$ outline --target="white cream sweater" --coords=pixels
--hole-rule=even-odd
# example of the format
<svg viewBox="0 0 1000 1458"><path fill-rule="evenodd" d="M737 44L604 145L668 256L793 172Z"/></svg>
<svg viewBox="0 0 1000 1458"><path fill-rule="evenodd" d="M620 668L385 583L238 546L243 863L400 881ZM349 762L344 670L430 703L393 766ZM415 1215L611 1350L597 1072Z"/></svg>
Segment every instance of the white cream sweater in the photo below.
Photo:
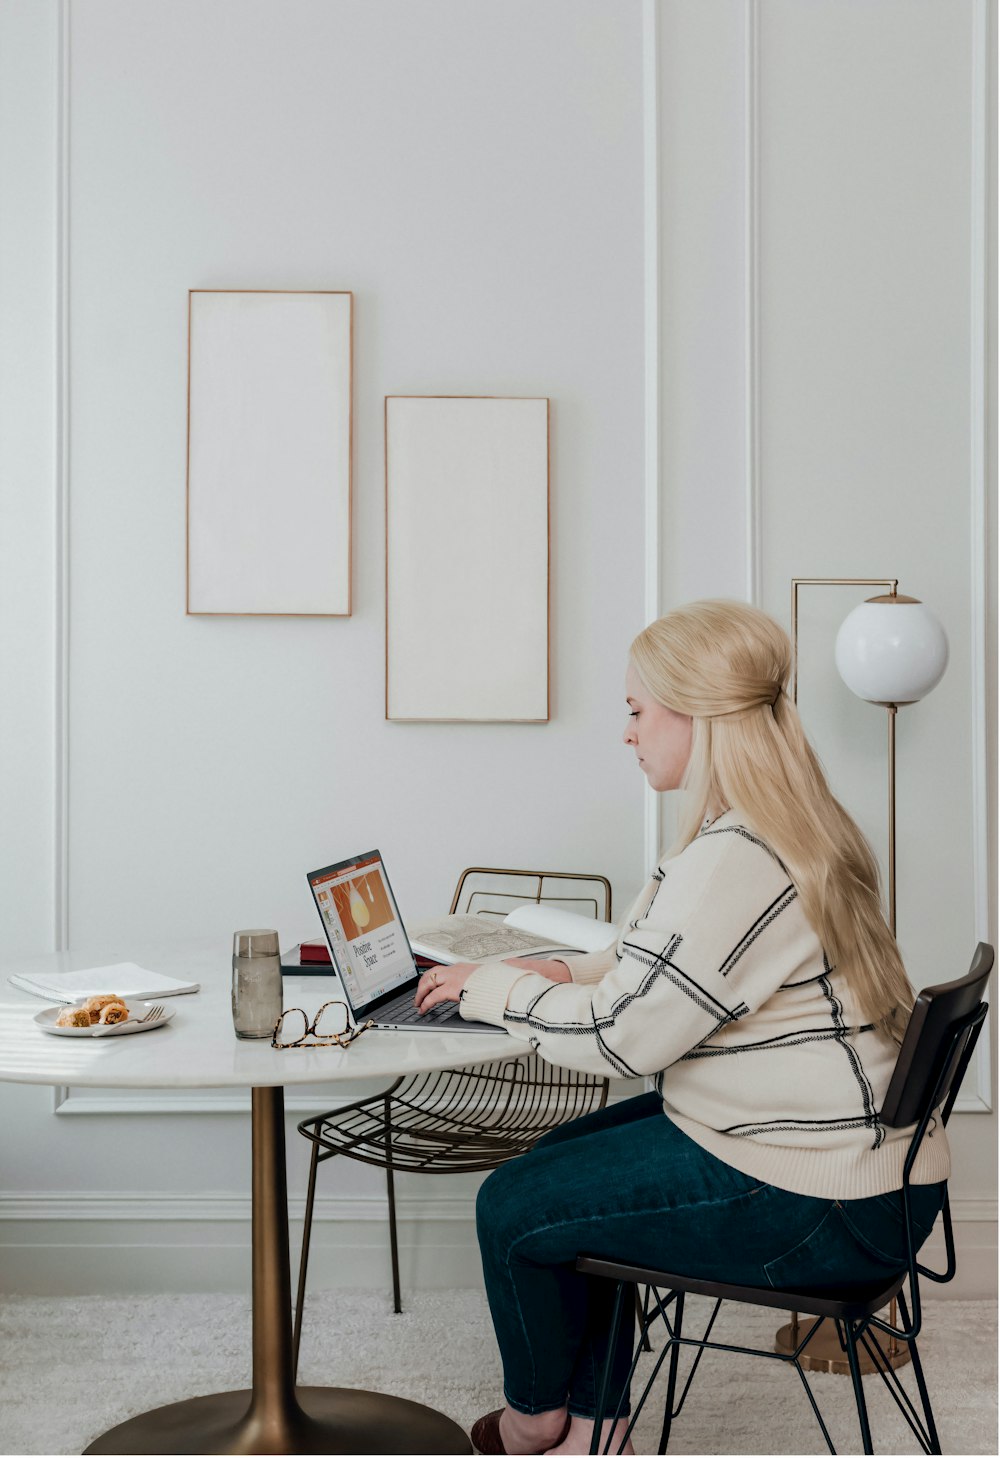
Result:
<svg viewBox="0 0 1000 1458"><path fill-rule="evenodd" d="M784 867L763 841L731 811L705 828L679 855L664 859L633 906L619 941L601 952L569 958L574 982L561 984L493 960L471 973L461 998L461 1015L502 1026L558 1065L600 1075L654 1075L667 1115L691 1138L735 1169L792 1192L834 1199L862 1198L899 1189L910 1130L887 1128L878 1117L896 1057L895 1045L863 1020L842 974L830 967ZM931 1183L948 1177L949 1150L943 1125L932 1123L913 1172L914 1183Z"/></svg>

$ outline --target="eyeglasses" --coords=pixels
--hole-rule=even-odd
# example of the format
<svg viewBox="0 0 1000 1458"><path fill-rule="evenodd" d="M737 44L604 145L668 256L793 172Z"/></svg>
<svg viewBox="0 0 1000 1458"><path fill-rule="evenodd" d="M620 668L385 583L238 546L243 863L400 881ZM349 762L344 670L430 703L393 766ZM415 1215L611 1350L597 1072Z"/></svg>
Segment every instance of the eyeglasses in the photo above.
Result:
<svg viewBox="0 0 1000 1458"><path fill-rule="evenodd" d="M270 1045L276 1049L317 1047L335 1045L344 1048L375 1024L370 1020L361 1025L351 1025L347 1004L340 1001L329 1001L321 1006L311 1023L303 1009L297 1007L284 1010L275 1025Z"/></svg>

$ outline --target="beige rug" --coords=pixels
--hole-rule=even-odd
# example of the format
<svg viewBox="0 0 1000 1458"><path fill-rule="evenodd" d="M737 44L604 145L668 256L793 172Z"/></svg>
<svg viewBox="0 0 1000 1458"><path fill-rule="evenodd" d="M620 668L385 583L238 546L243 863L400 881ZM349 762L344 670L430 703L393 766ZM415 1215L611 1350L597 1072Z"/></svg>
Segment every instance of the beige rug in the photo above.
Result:
<svg viewBox="0 0 1000 1458"><path fill-rule="evenodd" d="M182 1295L163 1297L37 1298L0 1296L0 1451L4 1454L78 1454L100 1431L141 1411L198 1394L244 1387L249 1381L249 1309L247 1300L229 1296ZM403 1315L392 1315L387 1294L367 1291L317 1293L307 1306L301 1377L308 1384L366 1387L426 1402L466 1425L500 1402L500 1369L484 1297L473 1290L407 1293ZM671 1454L807 1454L827 1452L795 1373L776 1362L711 1352L703 1360L687 1403L672 1432ZM928 1305L922 1352L945 1454L997 1454L996 1307L993 1302L936 1302ZM810 1380L839 1452L861 1452L848 1379L813 1373ZM916 1441L874 1376L866 1380L877 1453L913 1454ZM765 1344L775 1329L775 1314L763 1309L725 1308L714 1332L720 1340ZM654 1401L637 1428L639 1453L654 1453L663 1409ZM692 1314L703 1308L697 1298L688 1298ZM905 1385L915 1391L909 1368Z"/></svg>

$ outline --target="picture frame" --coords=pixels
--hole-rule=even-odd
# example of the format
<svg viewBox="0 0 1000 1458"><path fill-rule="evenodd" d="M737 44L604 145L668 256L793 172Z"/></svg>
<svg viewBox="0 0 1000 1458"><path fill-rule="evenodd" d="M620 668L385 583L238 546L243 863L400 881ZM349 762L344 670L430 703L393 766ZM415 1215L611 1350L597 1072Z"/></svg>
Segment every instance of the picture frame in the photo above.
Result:
<svg viewBox="0 0 1000 1458"><path fill-rule="evenodd" d="M392 395L385 399L386 535L386 719L401 722L547 722L550 716L549 611L550 400L546 397Z"/></svg>
<svg viewBox="0 0 1000 1458"><path fill-rule="evenodd" d="M217 290L189 290L186 613L193 616L350 616L352 563L351 535L353 432L353 295L351 291Z"/></svg>

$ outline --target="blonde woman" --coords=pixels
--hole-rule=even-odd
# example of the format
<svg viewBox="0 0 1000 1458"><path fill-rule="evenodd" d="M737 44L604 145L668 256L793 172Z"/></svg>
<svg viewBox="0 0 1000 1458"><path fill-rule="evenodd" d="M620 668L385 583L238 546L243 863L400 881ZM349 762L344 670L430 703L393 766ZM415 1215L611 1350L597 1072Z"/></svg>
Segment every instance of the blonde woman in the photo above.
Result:
<svg viewBox="0 0 1000 1458"><path fill-rule="evenodd" d="M790 640L768 615L735 601L691 603L648 626L632 645L626 680L628 717L624 738L655 791L685 790L680 835L630 910L622 936L604 952L557 961L524 959L454 967L424 976L417 995L421 1008L459 999L462 1015L495 1023L557 1064L612 1076L655 1075L656 1090L550 1132L530 1153L496 1170L481 1187L477 1215L487 1290L504 1368L506 1406L478 1421L472 1439L481 1453L587 1453L610 1322L611 1283L590 1280L574 1270L578 1252L741 1283L786 1286L872 1279L900 1264L902 1163L911 1130L885 1128L878 1117L913 996L894 940L882 917L876 861L857 826L833 796L785 688L790 670ZM944 1129L925 1138L912 1178L916 1223L928 1234L941 1204L950 1162ZM611 1413L627 1380L633 1333L628 1329L614 1354Z"/></svg>

